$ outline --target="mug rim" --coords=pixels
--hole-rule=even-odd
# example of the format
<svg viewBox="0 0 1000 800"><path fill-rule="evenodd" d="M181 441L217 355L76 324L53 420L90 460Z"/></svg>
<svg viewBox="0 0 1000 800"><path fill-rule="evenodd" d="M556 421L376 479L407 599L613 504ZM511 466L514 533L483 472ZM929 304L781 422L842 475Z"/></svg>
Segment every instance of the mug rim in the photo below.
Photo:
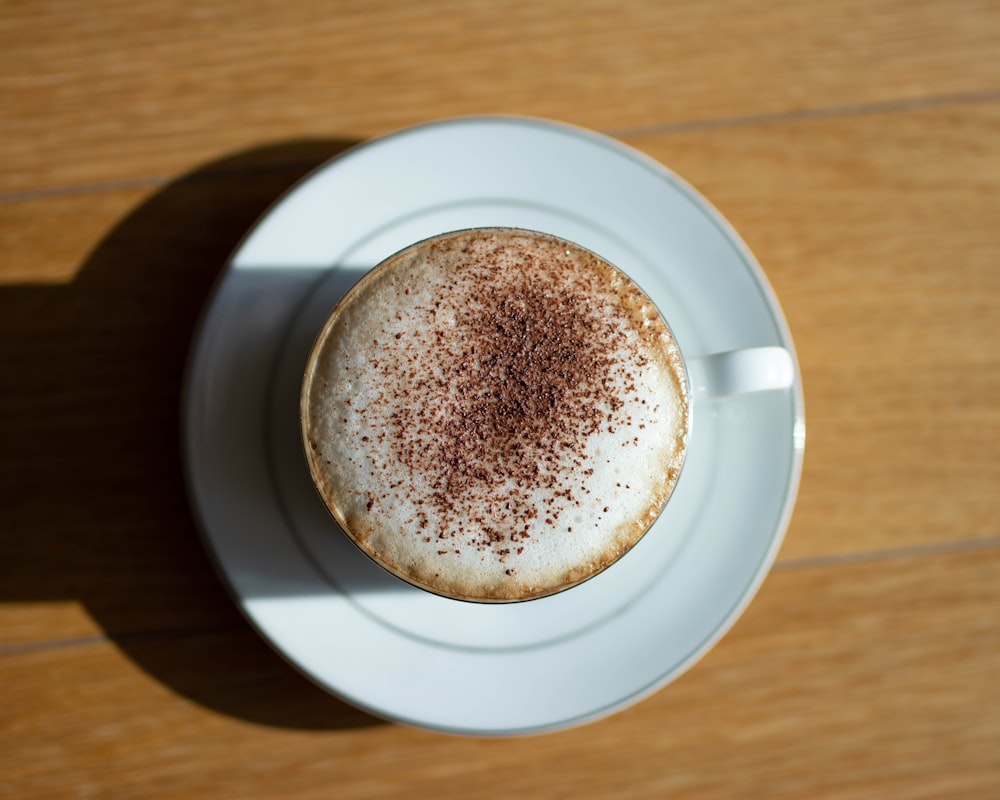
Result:
<svg viewBox="0 0 1000 800"><path fill-rule="evenodd" d="M490 225L460 228L433 234L406 245L382 259L357 279L329 311L312 344L304 367L299 396L300 438L312 485L330 516L344 536L371 561L404 583L442 598L479 605L500 605L525 603L560 594L579 586L610 569L632 550L649 532L666 509L682 476L694 427L694 397L687 360L666 317L652 298L628 273L600 254L565 237L543 231L515 226ZM317 361L331 330L359 293L382 272L408 253L425 247L437 241L467 234L492 231L526 234L565 243L596 258L624 277L655 309L677 351L680 383L679 387L686 430L682 438L680 458L667 496L639 534L618 554L602 567L591 571L579 580L525 597L497 598L454 594L418 581L375 555L354 536L339 505L330 502L322 491L312 455L312 447L307 434L310 391Z"/></svg>

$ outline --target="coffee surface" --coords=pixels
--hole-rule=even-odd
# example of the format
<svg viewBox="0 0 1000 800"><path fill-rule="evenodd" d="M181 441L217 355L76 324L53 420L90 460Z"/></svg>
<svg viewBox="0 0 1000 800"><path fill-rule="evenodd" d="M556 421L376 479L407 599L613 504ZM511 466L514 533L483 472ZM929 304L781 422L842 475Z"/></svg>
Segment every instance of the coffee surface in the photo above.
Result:
<svg viewBox="0 0 1000 800"><path fill-rule="evenodd" d="M334 310L315 346L303 387L303 432L311 473L324 500L345 531L382 565L420 586L457 598L500 601L540 597L584 580L615 561L637 541L660 512L675 484L683 459L689 416L682 362L668 328L650 300L618 270L585 249L547 235L508 229L484 229L450 234L410 247L367 275Z"/></svg>

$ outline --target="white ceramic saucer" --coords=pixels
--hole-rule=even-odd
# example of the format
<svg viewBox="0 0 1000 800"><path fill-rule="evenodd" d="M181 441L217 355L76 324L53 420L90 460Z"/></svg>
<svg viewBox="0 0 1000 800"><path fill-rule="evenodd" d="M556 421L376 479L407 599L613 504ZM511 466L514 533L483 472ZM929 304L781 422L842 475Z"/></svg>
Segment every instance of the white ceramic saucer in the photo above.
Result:
<svg viewBox="0 0 1000 800"><path fill-rule="evenodd" d="M524 734L569 727L619 710L660 688L688 668L724 634L751 599L775 557L794 503L805 440L799 371L791 388L696 403L688 462L668 507L644 539L614 567L566 593L522 604L480 605L443 599L405 585L370 562L341 535L312 489L299 442L297 404L302 368L315 334L332 305L363 272L408 243L448 230L477 226L513 226L548 231L592 249L625 270L648 292L666 316L686 357L767 344L794 350L778 304L748 249L705 200L665 168L613 140L571 127L535 120L490 117L453 120L414 128L359 146L316 171L275 205L239 247L208 305L192 352L184 401L184 438L189 489L206 541L241 610L281 654L321 686L378 716L435 730L476 735Z"/></svg>

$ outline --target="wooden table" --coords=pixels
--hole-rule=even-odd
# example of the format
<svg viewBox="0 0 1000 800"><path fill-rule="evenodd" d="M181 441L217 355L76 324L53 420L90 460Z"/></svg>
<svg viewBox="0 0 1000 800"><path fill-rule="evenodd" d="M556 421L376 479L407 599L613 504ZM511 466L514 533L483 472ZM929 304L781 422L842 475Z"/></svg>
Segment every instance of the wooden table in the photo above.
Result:
<svg viewBox="0 0 1000 800"><path fill-rule="evenodd" d="M1000 797L1000 6L993 2L596 2L288 2L6 2L0 5L0 750L0 797L136 797L927 798ZM430 118L496 112L552 117L612 134L675 169L715 202L755 250L782 302L798 346L806 394L808 445L798 506L776 568L745 616L715 650L677 682L623 714L568 732L515 740L460 739L377 721L329 696L295 673L243 622L206 559L183 491L177 442L178 386L193 323L224 258L259 213L305 172L353 142Z"/></svg>

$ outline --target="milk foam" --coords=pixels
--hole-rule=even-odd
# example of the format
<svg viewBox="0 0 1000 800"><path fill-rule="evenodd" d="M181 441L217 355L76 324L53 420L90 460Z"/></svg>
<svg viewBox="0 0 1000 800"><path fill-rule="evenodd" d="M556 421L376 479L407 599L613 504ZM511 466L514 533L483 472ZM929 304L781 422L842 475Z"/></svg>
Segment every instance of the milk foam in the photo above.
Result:
<svg viewBox="0 0 1000 800"><path fill-rule="evenodd" d="M458 232L407 249L367 275L335 309L316 343L303 386L303 433L311 472L324 500L345 531L384 566L423 587L454 597L500 601L542 596L588 578L617 559L637 541L660 512L676 482L683 459L689 423L686 383L677 346L652 303L629 279L589 251L546 235L506 229Z"/></svg>

